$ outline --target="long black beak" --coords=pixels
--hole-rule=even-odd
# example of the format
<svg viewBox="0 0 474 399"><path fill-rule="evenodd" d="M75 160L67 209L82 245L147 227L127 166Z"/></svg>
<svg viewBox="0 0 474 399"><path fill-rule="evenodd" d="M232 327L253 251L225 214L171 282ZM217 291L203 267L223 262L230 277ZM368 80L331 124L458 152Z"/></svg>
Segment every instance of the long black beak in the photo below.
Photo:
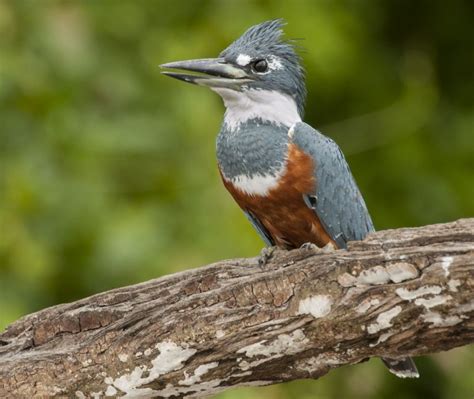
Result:
<svg viewBox="0 0 474 399"><path fill-rule="evenodd" d="M172 69L193 72L193 74L171 71L162 71L161 73L170 77L190 83L213 88L229 88L238 90L242 85L253 80L247 72L239 66L228 63L222 58L215 58L211 59L199 59L173 62L160 65L161 68Z"/></svg>

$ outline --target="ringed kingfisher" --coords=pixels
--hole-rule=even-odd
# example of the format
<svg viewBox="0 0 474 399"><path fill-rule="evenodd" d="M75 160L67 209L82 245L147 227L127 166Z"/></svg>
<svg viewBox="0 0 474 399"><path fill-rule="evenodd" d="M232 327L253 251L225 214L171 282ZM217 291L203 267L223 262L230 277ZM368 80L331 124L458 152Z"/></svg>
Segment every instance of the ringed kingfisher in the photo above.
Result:
<svg viewBox="0 0 474 399"><path fill-rule="evenodd" d="M346 248L348 241L364 239L374 228L369 212L342 152L335 142L302 121L306 94L305 73L294 45L283 37L284 20L276 19L253 26L220 53L220 57L173 62L160 66L169 69L162 74L187 82L208 87L222 97L226 110L222 126L217 139L217 155L219 170L223 183L267 245L290 249L311 245L323 247L329 244L337 248ZM418 377L418 372L412 358L382 359L391 372L400 377Z"/></svg>

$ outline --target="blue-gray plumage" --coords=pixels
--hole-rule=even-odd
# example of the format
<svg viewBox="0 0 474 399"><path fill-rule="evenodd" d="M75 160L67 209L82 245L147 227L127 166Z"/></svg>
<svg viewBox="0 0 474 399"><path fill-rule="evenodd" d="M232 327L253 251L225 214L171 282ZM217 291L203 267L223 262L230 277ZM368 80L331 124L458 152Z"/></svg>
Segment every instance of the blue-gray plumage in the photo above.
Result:
<svg viewBox="0 0 474 399"><path fill-rule="evenodd" d="M353 177L346 161L339 147L334 141L320 133L305 123L297 123L292 129L292 141L315 160L315 173L317 185L316 192L305 195L305 203L315 211L325 229L340 248L345 248L348 241L361 240L365 238L367 234L374 231L373 224L365 203Z"/></svg>
<svg viewBox="0 0 474 399"><path fill-rule="evenodd" d="M321 247L330 244L345 249L348 241L364 239L374 228L367 208L343 154L337 144L302 121L306 92L304 72L293 43L282 38L283 20L271 20L252 27L222 52L218 58L182 61L165 64L163 67L186 72L166 71L162 73L174 78L210 88L221 96L227 109L217 141L217 155L219 168L224 184L267 245L276 245L288 249L297 248L309 242ZM382 359L392 372L401 377L418 377L416 367L410 358L398 359Z"/></svg>
<svg viewBox="0 0 474 399"><path fill-rule="evenodd" d="M244 175L251 176L258 173L264 174L273 173L279 170L284 166L288 143L288 128L283 126L277 126L257 120L252 120L240 126L238 134L232 134L224 125L220 133L217 138L216 146L217 158L221 169L227 178L235 178L240 175Z"/></svg>

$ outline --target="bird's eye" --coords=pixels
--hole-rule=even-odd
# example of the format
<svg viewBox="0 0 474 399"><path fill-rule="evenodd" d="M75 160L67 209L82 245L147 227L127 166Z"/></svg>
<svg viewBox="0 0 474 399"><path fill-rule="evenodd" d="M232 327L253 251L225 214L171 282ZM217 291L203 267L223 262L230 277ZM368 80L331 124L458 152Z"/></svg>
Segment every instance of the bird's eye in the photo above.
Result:
<svg viewBox="0 0 474 399"><path fill-rule="evenodd" d="M252 65L254 70L257 72L262 73L268 70L268 64L266 60L262 59L259 60L255 61Z"/></svg>

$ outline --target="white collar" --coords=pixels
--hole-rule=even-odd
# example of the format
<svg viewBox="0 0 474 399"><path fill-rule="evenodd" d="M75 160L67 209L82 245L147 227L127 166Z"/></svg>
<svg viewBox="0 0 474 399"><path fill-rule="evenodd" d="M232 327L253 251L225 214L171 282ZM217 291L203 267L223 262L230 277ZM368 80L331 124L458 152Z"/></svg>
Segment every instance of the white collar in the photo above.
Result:
<svg viewBox="0 0 474 399"><path fill-rule="evenodd" d="M251 89L242 91L237 91L224 88L213 88L212 90L219 94L222 98L227 109L224 118L224 122L230 131L238 130L240 124L252 119L259 118L264 121L268 121L278 125L291 126L296 123L301 121L296 102L291 96L272 90Z"/></svg>

